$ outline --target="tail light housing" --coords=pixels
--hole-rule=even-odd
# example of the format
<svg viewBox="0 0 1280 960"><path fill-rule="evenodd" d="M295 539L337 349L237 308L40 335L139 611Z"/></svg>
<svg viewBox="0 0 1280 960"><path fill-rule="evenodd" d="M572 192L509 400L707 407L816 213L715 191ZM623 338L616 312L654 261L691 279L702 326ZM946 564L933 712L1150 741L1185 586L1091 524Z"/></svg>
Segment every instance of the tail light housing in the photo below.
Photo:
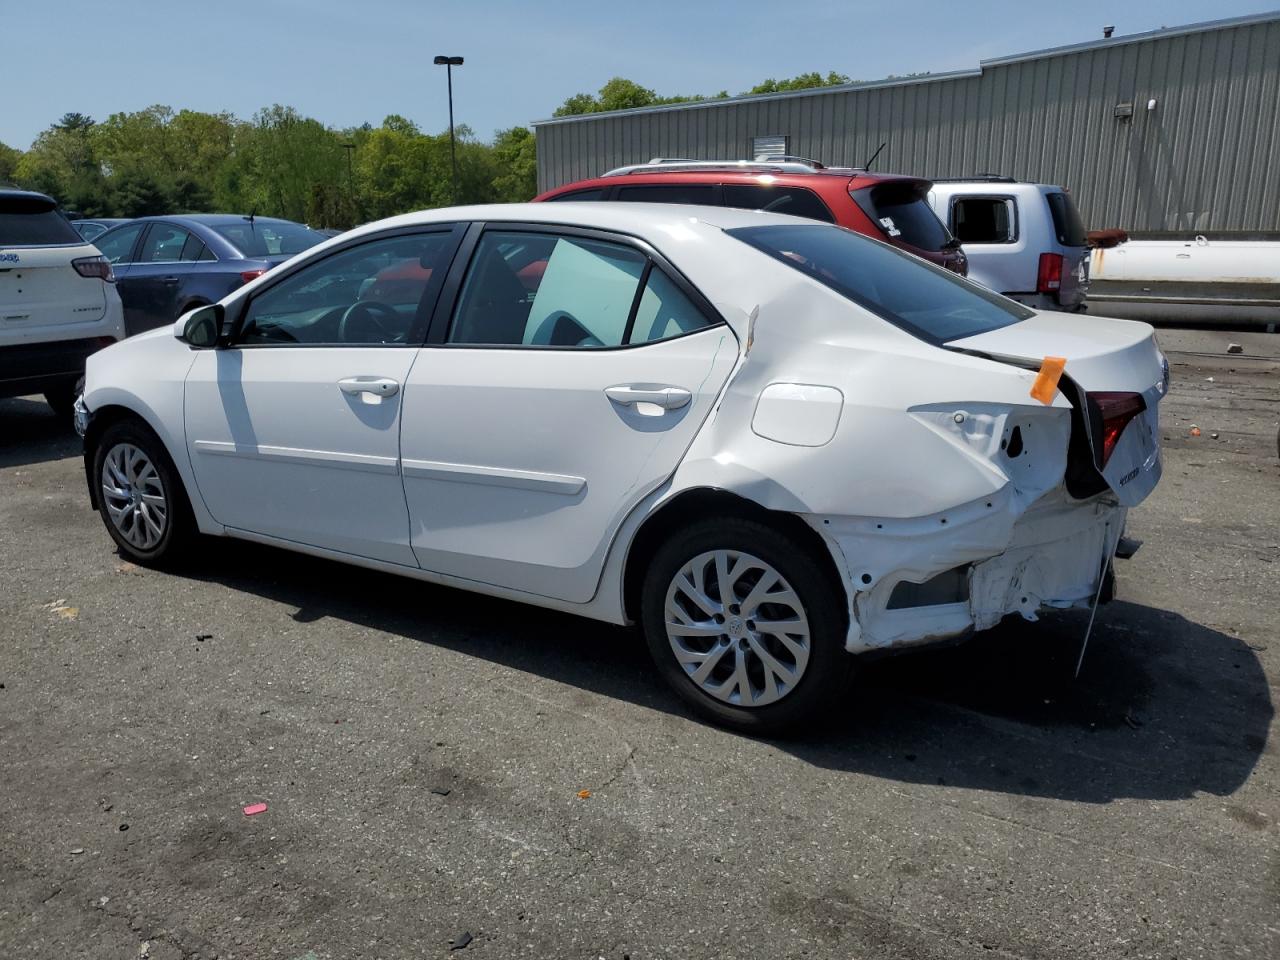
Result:
<svg viewBox="0 0 1280 960"><path fill-rule="evenodd" d="M87 278L96 278L109 283L113 283L115 279L111 264L104 256L94 256L74 259L71 264L78 274Z"/></svg>
<svg viewBox="0 0 1280 960"><path fill-rule="evenodd" d="M1128 392L1091 392L1086 395L1095 418L1095 455L1099 460L1098 466L1100 470L1105 467L1124 429L1130 421L1144 411L1146 407L1142 394Z"/></svg>
<svg viewBox="0 0 1280 960"><path fill-rule="evenodd" d="M246 284L255 279L263 275L267 272L265 269L256 269L252 270L242 271L240 275L244 284Z"/></svg>
<svg viewBox="0 0 1280 960"><path fill-rule="evenodd" d="M1037 292L1047 294L1056 293L1060 290L1063 265L1063 256L1055 253L1042 253L1039 258L1037 280Z"/></svg>

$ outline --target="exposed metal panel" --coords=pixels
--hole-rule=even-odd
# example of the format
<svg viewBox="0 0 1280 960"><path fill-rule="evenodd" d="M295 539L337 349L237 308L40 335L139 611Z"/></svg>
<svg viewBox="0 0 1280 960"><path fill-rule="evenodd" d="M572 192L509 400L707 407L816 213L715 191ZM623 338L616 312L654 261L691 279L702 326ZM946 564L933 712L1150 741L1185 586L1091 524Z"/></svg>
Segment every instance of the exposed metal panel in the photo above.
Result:
<svg viewBox="0 0 1280 960"><path fill-rule="evenodd" d="M860 165L884 142L874 168L934 178L991 172L1068 186L1090 228L1118 226L1135 231L1205 231L1280 232L1280 15L1244 18L985 62L980 70L823 90L557 120L537 126L539 187L544 189L658 155L719 159L749 156L753 137L786 135L790 152L833 164ZM1131 116L1116 118L1117 104L1131 104Z"/></svg>

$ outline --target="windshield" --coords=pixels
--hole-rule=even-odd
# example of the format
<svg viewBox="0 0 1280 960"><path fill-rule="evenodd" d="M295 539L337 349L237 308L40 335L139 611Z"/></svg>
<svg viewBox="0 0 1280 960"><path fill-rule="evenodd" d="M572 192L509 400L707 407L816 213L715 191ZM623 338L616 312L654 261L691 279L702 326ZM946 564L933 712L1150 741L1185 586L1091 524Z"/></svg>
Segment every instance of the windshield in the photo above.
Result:
<svg viewBox="0 0 1280 960"><path fill-rule="evenodd" d="M787 224L732 229L725 232L828 287L885 320L928 342L940 344L1007 326L1033 316L1031 310L909 254L840 227L819 224L795 225Z"/></svg>
<svg viewBox="0 0 1280 960"><path fill-rule="evenodd" d="M249 220L213 225L212 229L230 243L246 258L292 255L303 251L327 239L324 235L300 224L287 221Z"/></svg>
<svg viewBox="0 0 1280 960"><path fill-rule="evenodd" d="M47 200L40 197L18 196L0 197L0 246L31 246L81 244L85 242L62 214Z"/></svg>

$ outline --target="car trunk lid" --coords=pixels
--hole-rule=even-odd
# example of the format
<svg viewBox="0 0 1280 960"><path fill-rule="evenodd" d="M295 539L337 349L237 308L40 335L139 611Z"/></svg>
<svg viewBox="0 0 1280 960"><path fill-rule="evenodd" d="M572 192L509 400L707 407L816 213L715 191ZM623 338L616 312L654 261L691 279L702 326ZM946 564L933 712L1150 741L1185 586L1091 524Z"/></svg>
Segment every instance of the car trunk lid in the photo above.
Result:
<svg viewBox="0 0 1280 960"><path fill-rule="evenodd" d="M1075 409L1073 458L1091 457L1096 471L1125 506L1137 505L1153 490L1161 474L1157 408L1167 389L1167 367L1155 342L1154 331L1146 324L1077 315L1038 313L1022 322L944 344L947 348L975 354L1030 370L1038 370L1045 357L1060 357L1067 360L1059 387ZM1139 396L1141 403L1123 404L1120 394Z"/></svg>
<svg viewBox="0 0 1280 960"><path fill-rule="evenodd" d="M87 243L77 247L0 247L0 333L52 326L90 322L100 319L106 311L105 285L99 278L81 276L72 265L73 259L97 257L97 250Z"/></svg>

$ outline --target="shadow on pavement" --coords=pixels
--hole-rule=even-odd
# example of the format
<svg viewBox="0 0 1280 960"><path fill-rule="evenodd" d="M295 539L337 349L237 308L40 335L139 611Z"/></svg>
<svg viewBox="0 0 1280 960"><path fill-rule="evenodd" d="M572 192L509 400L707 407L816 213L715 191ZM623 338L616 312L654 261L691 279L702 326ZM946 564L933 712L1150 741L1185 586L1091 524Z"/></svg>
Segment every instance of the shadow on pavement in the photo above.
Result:
<svg viewBox="0 0 1280 960"><path fill-rule="evenodd" d="M1273 712L1267 679L1247 643L1168 612L1117 600L1100 611L1079 680L1072 677L1087 614L1072 612L1048 617L1037 624L1010 621L959 646L911 653L864 664L848 699L850 707L809 736L776 743L778 747L815 766L907 783L934 784L1098 803L1125 797L1177 800L1199 791L1228 796L1245 782L1264 748ZM418 640L671 714L688 713L658 679L639 635L631 630L256 545L210 539L207 553L187 574L298 607L293 619L303 623L332 618Z"/></svg>
<svg viewBox="0 0 1280 960"><path fill-rule="evenodd" d="M0 399L0 468L14 467L56 460L81 454L80 440L73 430L70 418L57 417L42 399L17 398L13 399Z"/></svg>

